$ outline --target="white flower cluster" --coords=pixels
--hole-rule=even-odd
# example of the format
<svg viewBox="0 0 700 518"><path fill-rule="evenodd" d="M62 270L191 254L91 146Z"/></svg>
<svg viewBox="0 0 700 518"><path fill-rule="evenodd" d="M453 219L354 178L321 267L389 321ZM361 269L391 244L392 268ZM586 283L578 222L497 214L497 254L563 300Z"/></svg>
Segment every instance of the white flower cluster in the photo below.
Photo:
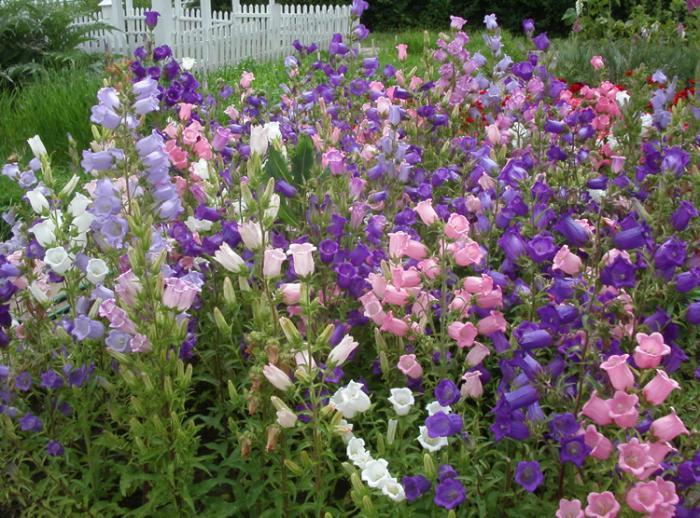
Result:
<svg viewBox="0 0 700 518"><path fill-rule="evenodd" d="M385 459L374 459L366 449L364 440L356 437L352 437L347 444L346 452L348 457L357 468L361 469L361 477L367 484L370 488L381 490L382 493L393 501L400 502L406 499L404 488L396 478L392 477L388 469L388 461Z"/></svg>
<svg viewBox="0 0 700 518"><path fill-rule="evenodd" d="M369 396L362 391L362 384L352 380L345 386L337 390L331 398L331 401L339 412L347 419L352 419L357 413L361 413L367 411L371 404Z"/></svg>
<svg viewBox="0 0 700 518"><path fill-rule="evenodd" d="M415 401L412 391L406 387L401 388L390 388L391 397L387 399L393 406L393 408L397 415L404 416L408 414Z"/></svg>

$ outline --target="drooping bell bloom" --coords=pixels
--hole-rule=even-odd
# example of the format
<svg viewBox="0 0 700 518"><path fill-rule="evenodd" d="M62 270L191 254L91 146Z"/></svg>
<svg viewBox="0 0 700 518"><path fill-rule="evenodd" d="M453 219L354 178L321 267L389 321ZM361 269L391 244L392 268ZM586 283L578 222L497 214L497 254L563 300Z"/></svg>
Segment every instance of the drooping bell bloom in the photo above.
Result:
<svg viewBox="0 0 700 518"><path fill-rule="evenodd" d="M637 423L638 417L638 411L636 406L638 402L638 396L632 394L628 394L623 391L617 390L613 397L608 403L610 410L610 416L617 425L623 428L631 428Z"/></svg>
<svg viewBox="0 0 700 518"><path fill-rule="evenodd" d="M650 335L645 333L637 333L635 337L638 344L635 348L633 357L638 367L643 369L652 368L656 368L660 364L662 359L671 352L671 348L665 344L663 336L659 332L655 332Z"/></svg>
<svg viewBox="0 0 700 518"><path fill-rule="evenodd" d="M670 441L679 435L683 434L687 435L690 433L676 413L675 409L671 408L671 413L652 422L650 430L660 441Z"/></svg>
<svg viewBox="0 0 700 518"><path fill-rule="evenodd" d="M471 347L478 333L477 328L470 322L465 323L459 322L453 322L448 327L448 335L455 340L460 348Z"/></svg>
<svg viewBox="0 0 700 518"><path fill-rule="evenodd" d="M582 509L581 502L577 499L570 500L564 499L559 500L559 507L555 515L558 518L584 518L584 513Z"/></svg>
<svg viewBox="0 0 700 518"><path fill-rule="evenodd" d="M663 503L664 499L655 482L638 482L628 491L626 498L626 502L632 510L652 516L656 516L655 512L659 506Z"/></svg>
<svg viewBox="0 0 700 518"><path fill-rule="evenodd" d="M601 493L593 492L587 496L587 500L588 504L585 509L586 516L593 518L615 518L618 514L620 510L620 506L613 493L609 491L606 491Z"/></svg>
<svg viewBox="0 0 700 518"><path fill-rule="evenodd" d="M590 455L594 458L600 460L606 460L612 452L613 448L612 442L596 429L595 425L590 425L585 429L584 439L585 443L591 450Z"/></svg>
<svg viewBox="0 0 700 518"><path fill-rule="evenodd" d="M415 210L418 214L422 221L426 225L431 225L439 220L439 217L432 205L432 200L423 200L416 205Z"/></svg>
<svg viewBox="0 0 700 518"><path fill-rule="evenodd" d="M601 368L605 370L613 387L619 391L623 391L634 385L634 375L627 362L629 355L624 354L622 355L612 355L605 361L601 364Z"/></svg>
<svg viewBox="0 0 700 518"><path fill-rule="evenodd" d="M409 327L407 323L401 319L394 317L392 311L388 311L385 318L381 325L381 331L385 331L390 333L394 335L403 337L407 334Z"/></svg>
<svg viewBox="0 0 700 518"><path fill-rule="evenodd" d="M616 447L619 453L618 465L620 469L632 475L637 479L642 480L648 476L650 469L659 465L653 458L650 453L650 445L646 443L642 443L636 437L625 443L620 444Z"/></svg>
<svg viewBox="0 0 700 518"><path fill-rule="evenodd" d="M423 372L422 366L417 362L415 354L403 354L399 359L397 366L402 373L412 379L418 379L422 376Z"/></svg>
<svg viewBox="0 0 700 518"><path fill-rule="evenodd" d="M581 412L582 414L591 419L597 424L601 426L607 425L613 422L612 417L610 417L610 408L607 401L604 400L597 395L597 391L594 390L589 399L584 405Z"/></svg>
<svg viewBox="0 0 700 518"><path fill-rule="evenodd" d="M663 403L673 390L680 388L680 385L674 380L670 378L664 370L657 370L656 376L646 384L642 391L645 398L648 402L654 405L659 405Z"/></svg>

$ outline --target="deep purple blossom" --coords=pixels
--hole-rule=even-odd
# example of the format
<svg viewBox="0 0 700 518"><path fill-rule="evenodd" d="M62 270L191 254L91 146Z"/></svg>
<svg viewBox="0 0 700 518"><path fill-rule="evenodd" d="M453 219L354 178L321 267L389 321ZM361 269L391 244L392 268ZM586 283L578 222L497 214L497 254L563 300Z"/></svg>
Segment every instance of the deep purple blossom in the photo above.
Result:
<svg viewBox="0 0 700 518"><path fill-rule="evenodd" d="M42 420L38 417L29 412L27 412L19 421L21 430L24 431L38 432L42 430L43 426Z"/></svg>
<svg viewBox="0 0 700 518"><path fill-rule="evenodd" d="M422 475L416 475L414 476L404 476L401 481L406 495L406 500L411 503L431 489L431 483L427 478Z"/></svg>
<svg viewBox="0 0 700 518"><path fill-rule="evenodd" d="M465 500L466 496L466 491L462 484L455 478L449 478L438 483L435 490L434 504L449 510L455 508Z"/></svg>
<svg viewBox="0 0 700 518"><path fill-rule="evenodd" d="M460 395L459 389L455 383L448 379L442 379L437 385L435 389L435 396L440 404L440 405L445 406L451 405L459 399Z"/></svg>
<svg viewBox="0 0 700 518"><path fill-rule="evenodd" d="M541 485L544 480L544 477L539 464L537 461L522 461L517 464L515 475L515 481L527 491L532 493Z"/></svg>
<svg viewBox="0 0 700 518"><path fill-rule="evenodd" d="M583 435L578 435L574 436L570 436L562 439L560 449L560 461L563 463L572 463L579 467L582 467L586 458L591 451L591 448L586 445Z"/></svg>
<svg viewBox="0 0 700 518"><path fill-rule="evenodd" d="M144 10L145 22L146 26L150 29L153 29L157 24L160 13L156 11L152 10Z"/></svg>

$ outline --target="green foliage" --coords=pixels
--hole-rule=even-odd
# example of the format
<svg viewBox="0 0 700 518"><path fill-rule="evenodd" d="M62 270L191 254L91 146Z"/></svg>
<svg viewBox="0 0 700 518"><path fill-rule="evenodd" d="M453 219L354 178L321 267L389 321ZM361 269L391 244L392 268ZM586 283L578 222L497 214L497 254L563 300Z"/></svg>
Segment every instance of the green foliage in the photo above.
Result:
<svg viewBox="0 0 700 518"><path fill-rule="evenodd" d="M105 25L98 23L80 26L71 25L75 17L92 14L92 10L86 2L79 1L67 3L40 1L11 0L0 3L0 89L14 87L21 83L45 74L49 70L71 68L92 61L92 57L77 48L82 43L89 40L88 33Z"/></svg>
<svg viewBox="0 0 700 518"><path fill-rule="evenodd" d="M660 69L670 78L677 77L684 83L695 77L696 65L700 59L700 47L687 46L680 53L678 46L667 43L656 43L638 39L632 40L608 40L604 39L584 40L577 38L556 41L557 58L555 68L557 74L571 81L595 83L597 74L589 63L592 55L600 55L605 59L606 78L616 83L627 83L626 72L640 68L648 74L652 74L655 70Z"/></svg>
<svg viewBox="0 0 700 518"><path fill-rule="evenodd" d="M504 0L497 2L482 0L473 1L461 0L419 0L415 1L401 0L376 0L369 3L369 8L363 17L363 22L373 30L382 30L415 27L446 28L449 24L449 15L457 15L469 20L468 28L472 30L483 28L482 18L489 13L496 13L500 26L514 32L521 33L521 21L526 18L534 18L539 31L546 31L552 35L565 35L566 28L561 22L561 17L568 8L574 6L574 0L544 0L536 2L525 0Z"/></svg>
<svg viewBox="0 0 700 518"><path fill-rule="evenodd" d="M568 9L562 19L572 26L573 31L585 39L641 39L651 42L676 45L680 44L697 46L700 38L700 8L689 13L686 0L579 0L575 6Z"/></svg>

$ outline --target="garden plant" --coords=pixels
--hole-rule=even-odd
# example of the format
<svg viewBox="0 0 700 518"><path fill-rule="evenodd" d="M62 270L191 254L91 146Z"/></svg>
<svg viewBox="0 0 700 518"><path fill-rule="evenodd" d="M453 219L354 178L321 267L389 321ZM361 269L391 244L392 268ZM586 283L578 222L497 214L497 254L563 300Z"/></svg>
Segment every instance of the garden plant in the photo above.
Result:
<svg viewBox="0 0 700 518"><path fill-rule="evenodd" d="M244 71L234 82L205 80L191 59L175 60L169 47L148 43L108 69L92 108L90 148L72 151L71 180L58 185L50 154L39 137L27 136L33 159L6 162L1 173L22 189L22 200L2 216L13 231L0 248L0 511L3 516L322 516L700 517L699 354L700 328L700 107L693 86L662 70L633 69L622 83L609 82L603 56L589 56L594 83L570 83L550 71L554 58L548 37L530 18L521 23L529 48L516 60L505 53L496 15L485 16L483 38L488 52L473 51L466 20L457 16L411 69L405 65L413 49L398 43L392 65L357 50L369 32L358 20L368 4L354 0L352 33L335 36L326 48L298 40L284 63L287 78L277 94L257 89L255 74ZM145 20L153 29L158 16L151 11Z"/></svg>

